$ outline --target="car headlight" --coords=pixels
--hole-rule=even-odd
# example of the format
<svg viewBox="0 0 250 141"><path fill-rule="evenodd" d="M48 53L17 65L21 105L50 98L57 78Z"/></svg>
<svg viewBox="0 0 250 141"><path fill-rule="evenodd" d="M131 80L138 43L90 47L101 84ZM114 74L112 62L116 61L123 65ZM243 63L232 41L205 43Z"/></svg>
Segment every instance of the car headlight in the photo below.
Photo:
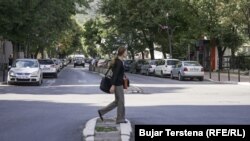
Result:
<svg viewBox="0 0 250 141"><path fill-rule="evenodd" d="M31 76L38 76L40 74L38 73L40 72L36 71L32 73Z"/></svg>
<svg viewBox="0 0 250 141"><path fill-rule="evenodd" d="M10 76L14 76L15 78L16 74L14 71L10 71L9 74Z"/></svg>

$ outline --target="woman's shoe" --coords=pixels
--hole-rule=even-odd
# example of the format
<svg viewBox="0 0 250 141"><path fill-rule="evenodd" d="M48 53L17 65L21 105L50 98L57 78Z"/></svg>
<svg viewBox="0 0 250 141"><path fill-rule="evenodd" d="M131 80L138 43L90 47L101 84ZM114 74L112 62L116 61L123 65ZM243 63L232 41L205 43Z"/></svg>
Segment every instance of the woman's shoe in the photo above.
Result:
<svg viewBox="0 0 250 141"><path fill-rule="evenodd" d="M127 123L127 121L116 121L116 124L125 123Z"/></svg>
<svg viewBox="0 0 250 141"><path fill-rule="evenodd" d="M103 118L101 114L100 110L98 110L99 117L103 122Z"/></svg>

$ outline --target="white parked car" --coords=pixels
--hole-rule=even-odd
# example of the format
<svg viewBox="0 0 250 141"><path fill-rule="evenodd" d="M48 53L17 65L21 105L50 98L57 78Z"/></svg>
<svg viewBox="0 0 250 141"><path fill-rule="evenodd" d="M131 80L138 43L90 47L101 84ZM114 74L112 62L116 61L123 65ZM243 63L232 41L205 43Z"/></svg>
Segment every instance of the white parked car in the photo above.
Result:
<svg viewBox="0 0 250 141"><path fill-rule="evenodd" d="M155 71L156 65L159 60L148 60L144 63L145 64L141 66L141 74L152 75L150 74L155 74Z"/></svg>
<svg viewBox="0 0 250 141"><path fill-rule="evenodd" d="M34 59L17 59L13 64L8 72L7 81L8 84L21 83L34 83L37 85L41 85L43 81L43 75L41 70L40 67L38 60Z"/></svg>
<svg viewBox="0 0 250 141"><path fill-rule="evenodd" d="M171 72L173 68L173 66L174 66L180 61L177 59L163 59L157 62L157 66L155 68L155 75L163 77L167 75L170 76Z"/></svg>
<svg viewBox="0 0 250 141"><path fill-rule="evenodd" d="M63 65L60 59L54 58L51 59L54 61L54 62L56 66L57 72L58 72L62 69Z"/></svg>
<svg viewBox="0 0 250 141"><path fill-rule="evenodd" d="M204 79L204 68L196 61L182 61L177 64L176 65L173 69L171 73L171 77L172 79L177 78L181 81L185 79L185 78L189 78L194 79L192 78L197 78L201 81L205 80Z"/></svg>
<svg viewBox="0 0 250 141"><path fill-rule="evenodd" d="M44 76L52 76L56 78L57 78L57 69L56 65L53 60L49 59L39 59L38 62L39 60L41 70L42 70Z"/></svg>

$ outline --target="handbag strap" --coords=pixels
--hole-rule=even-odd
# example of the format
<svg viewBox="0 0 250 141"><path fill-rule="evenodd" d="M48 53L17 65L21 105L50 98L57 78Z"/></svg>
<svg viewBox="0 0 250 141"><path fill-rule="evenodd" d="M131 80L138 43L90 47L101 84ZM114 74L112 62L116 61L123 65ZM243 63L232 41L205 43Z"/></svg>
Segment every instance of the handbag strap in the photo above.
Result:
<svg viewBox="0 0 250 141"><path fill-rule="evenodd" d="M105 74L106 77L107 75L111 69L111 67L109 67L109 68Z"/></svg>

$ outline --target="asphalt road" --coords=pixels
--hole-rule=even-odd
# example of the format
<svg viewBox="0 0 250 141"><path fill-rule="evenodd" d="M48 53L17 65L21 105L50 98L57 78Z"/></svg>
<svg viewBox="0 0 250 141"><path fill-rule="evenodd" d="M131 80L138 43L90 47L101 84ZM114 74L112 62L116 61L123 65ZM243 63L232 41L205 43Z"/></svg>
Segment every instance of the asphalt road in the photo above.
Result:
<svg viewBox="0 0 250 141"><path fill-rule="evenodd" d="M8 86L0 85L0 141L81 141L81 132L84 127L85 122L90 119L97 116L97 109L111 102L114 98L112 94L104 94L98 89L101 77L97 73L89 72L87 68L74 68L70 65L60 72L58 79L46 78L42 86ZM183 81L173 80L166 78L149 77L135 74L128 74L132 85L139 87L143 90L143 94L126 94L126 117L134 124L250 124L250 85L216 84L209 81ZM115 110L104 117L115 117Z"/></svg>

